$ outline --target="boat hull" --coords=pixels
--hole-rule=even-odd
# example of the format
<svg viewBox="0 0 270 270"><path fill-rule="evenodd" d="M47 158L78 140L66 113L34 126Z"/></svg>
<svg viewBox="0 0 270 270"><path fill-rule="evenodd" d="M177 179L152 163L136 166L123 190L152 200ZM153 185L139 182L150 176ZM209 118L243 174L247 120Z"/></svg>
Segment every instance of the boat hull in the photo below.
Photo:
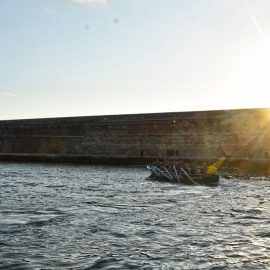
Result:
<svg viewBox="0 0 270 270"><path fill-rule="evenodd" d="M162 170L158 168L154 165L148 165L147 168L151 173L150 179L161 181L164 181L177 183L187 185L201 185L214 186L218 185L220 176L217 174L208 175L206 174L192 175L188 175L184 170L180 173L175 169L174 171Z"/></svg>
<svg viewBox="0 0 270 270"><path fill-rule="evenodd" d="M219 178L220 178L219 174L215 174L211 175L206 175L192 176L192 179L197 182L197 183L201 185L216 186L219 182ZM192 182L188 179L186 178L183 178L181 182L183 184L192 185L195 183L190 183Z"/></svg>

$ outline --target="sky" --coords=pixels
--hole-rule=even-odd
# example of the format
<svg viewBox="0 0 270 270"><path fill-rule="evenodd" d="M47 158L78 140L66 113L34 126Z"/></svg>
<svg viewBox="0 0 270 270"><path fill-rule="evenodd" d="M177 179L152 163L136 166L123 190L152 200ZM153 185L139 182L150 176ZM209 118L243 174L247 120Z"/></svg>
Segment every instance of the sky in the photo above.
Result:
<svg viewBox="0 0 270 270"><path fill-rule="evenodd" d="M227 109L270 107L270 0L0 0L0 119L13 119L118 114Z"/></svg>

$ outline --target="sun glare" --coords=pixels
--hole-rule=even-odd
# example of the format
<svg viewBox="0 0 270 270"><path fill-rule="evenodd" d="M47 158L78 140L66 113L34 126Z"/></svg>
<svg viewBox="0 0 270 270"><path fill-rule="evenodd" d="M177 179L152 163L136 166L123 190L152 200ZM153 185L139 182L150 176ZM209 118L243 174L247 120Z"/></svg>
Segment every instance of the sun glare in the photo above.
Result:
<svg viewBox="0 0 270 270"><path fill-rule="evenodd" d="M270 108L266 108L268 109L265 109L265 116L266 120L270 121Z"/></svg>
<svg viewBox="0 0 270 270"><path fill-rule="evenodd" d="M263 51L264 53L260 52L259 53L257 49L252 56L245 55L248 59L245 61L241 62L235 71L236 75L232 83L232 87L234 90L234 98L236 102L245 107L269 107L270 93L270 79L269 75L270 63L270 52Z"/></svg>

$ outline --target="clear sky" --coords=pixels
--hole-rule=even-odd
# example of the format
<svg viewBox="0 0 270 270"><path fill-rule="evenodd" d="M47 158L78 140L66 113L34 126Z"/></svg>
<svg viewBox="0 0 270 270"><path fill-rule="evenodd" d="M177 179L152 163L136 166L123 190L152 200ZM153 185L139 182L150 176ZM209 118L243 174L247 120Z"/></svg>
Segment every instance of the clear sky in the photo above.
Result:
<svg viewBox="0 0 270 270"><path fill-rule="evenodd" d="M265 107L270 107L270 0L0 0L0 119L30 118L135 113Z"/></svg>

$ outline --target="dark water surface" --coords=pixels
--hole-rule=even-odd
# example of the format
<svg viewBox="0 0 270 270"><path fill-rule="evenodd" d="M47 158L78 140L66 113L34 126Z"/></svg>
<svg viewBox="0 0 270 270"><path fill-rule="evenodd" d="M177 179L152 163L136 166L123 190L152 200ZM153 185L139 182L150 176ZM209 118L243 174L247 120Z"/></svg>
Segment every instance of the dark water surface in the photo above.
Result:
<svg viewBox="0 0 270 270"><path fill-rule="evenodd" d="M0 269L7 269L182 269L270 269L270 181L242 181L221 179L219 187L187 186L145 180L149 173L142 167L119 167L0 163Z"/></svg>

